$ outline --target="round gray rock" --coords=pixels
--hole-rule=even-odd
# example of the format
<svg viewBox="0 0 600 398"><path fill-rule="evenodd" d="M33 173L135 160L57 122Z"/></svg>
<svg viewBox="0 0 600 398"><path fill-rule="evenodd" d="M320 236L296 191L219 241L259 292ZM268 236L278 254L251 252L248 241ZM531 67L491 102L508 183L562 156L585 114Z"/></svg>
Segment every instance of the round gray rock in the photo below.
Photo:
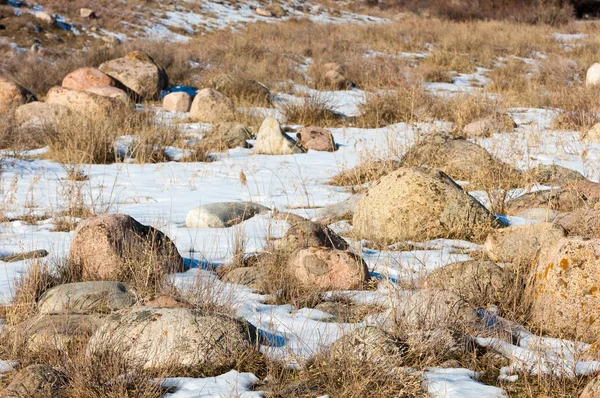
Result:
<svg viewBox="0 0 600 398"><path fill-rule="evenodd" d="M238 224L263 212L269 211L270 209L260 204L249 202L226 202L222 203L214 203L200 206L191 210L186 217L186 228L226 228Z"/></svg>

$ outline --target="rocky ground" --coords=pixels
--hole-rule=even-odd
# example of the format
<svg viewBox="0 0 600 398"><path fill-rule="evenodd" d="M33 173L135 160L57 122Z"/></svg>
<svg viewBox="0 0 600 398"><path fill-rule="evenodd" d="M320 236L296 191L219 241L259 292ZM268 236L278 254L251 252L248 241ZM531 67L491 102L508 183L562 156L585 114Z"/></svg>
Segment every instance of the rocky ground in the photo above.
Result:
<svg viewBox="0 0 600 398"><path fill-rule="evenodd" d="M492 21L460 23L429 15L339 4L159 3L149 11L129 2L121 14L138 22L113 24L110 5L48 4L43 7L11 2L1 6L6 68L0 78L0 396L13 397L428 397L599 397L598 301L600 165L600 69L595 21L571 21L559 26ZM59 53L63 44L73 51Z"/></svg>

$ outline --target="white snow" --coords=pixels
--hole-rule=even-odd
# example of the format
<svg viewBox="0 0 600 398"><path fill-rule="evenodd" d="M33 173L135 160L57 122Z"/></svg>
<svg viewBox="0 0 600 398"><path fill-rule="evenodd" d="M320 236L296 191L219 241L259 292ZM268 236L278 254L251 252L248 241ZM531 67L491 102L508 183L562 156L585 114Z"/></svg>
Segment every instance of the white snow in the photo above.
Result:
<svg viewBox="0 0 600 398"><path fill-rule="evenodd" d="M476 372L462 368L429 368L424 374L424 379L423 386L432 397L437 398L503 398L508 396L501 388L485 385L477 381L480 375Z"/></svg>
<svg viewBox="0 0 600 398"><path fill-rule="evenodd" d="M259 391L253 391L249 388L254 384L260 380L253 373L240 373L234 370L232 370L224 374L216 377L200 378L169 378L161 380L162 386L166 388L173 387L176 391L165 394L163 398L228 398L232 397L247 398L259 398L264 397L264 393Z"/></svg>

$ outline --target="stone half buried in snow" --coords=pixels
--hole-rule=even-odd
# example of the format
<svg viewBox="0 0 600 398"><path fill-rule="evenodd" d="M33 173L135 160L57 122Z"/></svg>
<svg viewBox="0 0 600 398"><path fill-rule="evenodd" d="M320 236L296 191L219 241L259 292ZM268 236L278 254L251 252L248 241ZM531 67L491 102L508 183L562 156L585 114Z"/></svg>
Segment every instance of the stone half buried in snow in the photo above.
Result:
<svg viewBox="0 0 600 398"><path fill-rule="evenodd" d="M280 124L275 118L268 117L263 122L257 135L254 147L254 154L279 155L297 154L305 152L298 146L295 141L282 131Z"/></svg>
<svg viewBox="0 0 600 398"><path fill-rule="evenodd" d="M409 240L423 240L441 238L469 239L480 235L492 227L501 227L501 223L480 203L466 192L444 173L438 170L403 167L381 178L378 183L372 186L357 204L353 219L354 233L360 238L389 244Z"/></svg>
<svg viewBox="0 0 600 398"><path fill-rule="evenodd" d="M184 308L160 308L138 307L133 309L117 312L106 318L105 322L92 336L87 347L88 354L110 350L118 351L125 360L132 364L140 365L146 368L165 368L169 366L206 367L213 369L231 368L239 357L256 343L257 335L256 328L246 321L225 315Z"/></svg>
<svg viewBox="0 0 600 398"><path fill-rule="evenodd" d="M120 310L134 305L136 301L134 296L129 292L126 284L120 282L108 281L91 281L89 282L82 282L65 284L57 286L45 292L38 302L38 312L43 315L66 314L109 313L116 310Z"/></svg>
<svg viewBox="0 0 600 398"><path fill-rule="evenodd" d="M322 247L311 247L298 250L291 255L287 264L288 272L302 285L324 291L331 290L350 290L362 288L369 277L367 265L361 257L352 253L345 251Z"/></svg>
<svg viewBox="0 0 600 398"><path fill-rule="evenodd" d="M467 124L463 129L463 134L469 138L485 138L490 137L494 134L499 133L513 133L516 125L513 119L507 114L498 113L487 118L478 120Z"/></svg>
<svg viewBox="0 0 600 398"><path fill-rule="evenodd" d="M225 202L221 203L213 203L200 206L189 211L186 217L186 228L226 228L240 223L259 214L270 210L269 208L259 204L251 202Z"/></svg>
<svg viewBox="0 0 600 398"><path fill-rule="evenodd" d="M309 126L301 129L297 134L297 140L299 145L305 149L309 150L335 152L337 148L333 135L327 130L321 127L313 126Z"/></svg>

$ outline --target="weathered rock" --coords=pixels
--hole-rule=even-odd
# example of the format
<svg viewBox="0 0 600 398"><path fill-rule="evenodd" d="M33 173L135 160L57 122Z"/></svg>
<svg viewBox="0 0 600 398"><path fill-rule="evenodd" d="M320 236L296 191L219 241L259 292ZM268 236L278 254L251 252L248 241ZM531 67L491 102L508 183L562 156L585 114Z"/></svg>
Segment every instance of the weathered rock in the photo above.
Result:
<svg viewBox="0 0 600 398"><path fill-rule="evenodd" d="M49 90L46 99L46 103L64 106L70 110L79 113L88 117L100 116L104 117L110 115L112 111L124 108L123 102L117 99L107 97L85 91L73 90L60 87L54 87Z"/></svg>
<svg viewBox="0 0 600 398"><path fill-rule="evenodd" d="M160 66L148 55L139 51L134 51L129 53L124 57L105 62L99 66L100 70L120 83L128 89L138 98L144 100L158 98L162 90L168 88L168 77L164 69Z"/></svg>
<svg viewBox="0 0 600 398"><path fill-rule="evenodd" d="M367 316L371 313L378 312L382 312L380 307L360 305L352 303L347 303L336 301L328 302L320 303L314 307L316 309L329 314L333 315L333 318L326 319L326 321L342 323L354 323L363 322L366 316Z"/></svg>
<svg viewBox="0 0 600 398"><path fill-rule="evenodd" d="M190 95L184 92L174 92L170 93L163 98L163 106L164 110L168 111L183 112L187 112L190 110L192 102Z"/></svg>
<svg viewBox="0 0 600 398"><path fill-rule="evenodd" d="M363 195L357 194L351 196L347 199L342 202L336 204L330 205L320 208L316 210L316 218L319 220L326 220L327 223L334 222L345 219L350 220L352 219L356 206Z"/></svg>
<svg viewBox="0 0 600 398"><path fill-rule="evenodd" d="M134 296L129 292L126 284L120 282L104 281L94 281L92 282L82 282L65 284L57 286L45 292L38 302L38 310L41 315L71 314L108 313L130 307L135 304L136 300Z"/></svg>
<svg viewBox="0 0 600 398"><path fill-rule="evenodd" d="M43 102L35 101L18 107L15 112L15 117L19 125L25 125L28 127L40 128L46 126L55 126L62 118L66 117L70 114L70 110L66 107L61 105L44 103Z"/></svg>
<svg viewBox="0 0 600 398"><path fill-rule="evenodd" d="M501 225L486 208L460 188L454 181L441 171L418 168L401 168L380 179L378 183L368 189L367 193L358 202L353 219L354 232L361 238L391 243L409 240L419 240L445 237L468 238L474 235L478 230Z"/></svg>
<svg viewBox="0 0 600 398"><path fill-rule="evenodd" d="M301 248L316 246L338 249L339 250L347 250L349 246L345 240L330 229L326 225L306 220L308 221L301 221L292 225L280 241L277 247L279 249L291 252Z"/></svg>
<svg viewBox="0 0 600 398"><path fill-rule="evenodd" d="M300 249L293 253L288 261L287 267L289 272L300 284L321 290L349 290L360 289L370 276L365 262L361 257L348 252L322 247L309 247L311 248Z"/></svg>
<svg viewBox="0 0 600 398"><path fill-rule="evenodd" d="M120 101L128 106L133 106L132 100L126 92L116 87L91 87L86 90L87 92L106 97L115 99Z"/></svg>
<svg viewBox="0 0 600 398"><path fill-rule="evenodd" d="M23 87L5 78L0 77L0 112L6 112L11 109L33 101L37 101L37 98L29 91Z"/></svg>
<svg viewBox="0 0 600 398"><path fill-rule="evenodd" d="M538 251L542 246L556 242L566 235L564 228L555 224L546 222L540 223L509 227L497 230L489 234L484 245L485 252L492 261L499 262L513 262L526 264L534 259Z"/></svg>
<svg viewBox="0 0 600 398"><path fill-rule="evenodd" d="M89 8L81 8L80 11L80 17L88 19L93 19L97 18L95 11Z"/></svg>
<svg viewBox="0 0 600 398"><path fill-rule="evenodd" d="M414 291L406 291L397 301L392 311L392 316L395 323L406 330L416 330L421 329L428 330L442 328L445 326L458 325L465 325L469 323L476 322L478 319L476 311L457 295L449 291L432 289L421 289Z"/></svg>
<svg viewBox="0 0 600 398"><path fill-rule="evenodd" d="M246 321L219 314L214 314L182 308L159 308L139 307L129 311L117 312L107 318L102 327L95 332L88 344L88 353L100 352L106 349L115 350L121 353L124 359L147 368L164 368L168 366L203 367L209 366L215 369L230 368L235 364L236 356L252 347L257 337L257 330Z"/></svg>
<svg viewBox="0 0 600 398"><path fill-rule="evenodd" d="M582 136L582 140L593 142L600 142L600 123L598 123L593 126Z"/></svg>
<svg viewBox="0 0 600 398"><path fill-rule="evenodd" d="M578 180L568 183L564 188L577 192L580 196L585 198L587 204L589 205L597 202L600 198L600 184L585 179L583 180Z"/></svg>
<svg viewBox="0 0 600 398"><path fill-rule="evenodd" d="M503 188L512 188L520 186L519 172L511 166L500 161L491 156L488 151L476 144L461 138L451 136L444 133L436 133L415 144L404 156L401 162L402 166L438 168L455 180L468 181L476 187L488 187L491 183L494 189Z"/></svg>
<svg viewBox="0 0 600 398"><path fill-rule="evenodd" d="M567 237L560 240L552 245L546 246L541 249L537 264L526 292L532 302L531 311L531 321L534 326L539 327L543 334L592 343L597 341L600 330L600 306L598 306L600 281L600 240L575 237Z"/></svg>
<svg viewBox="0 0 600 398"><path fill-rule="evenodd" d="M38 11L34 13L34 17L37 19L50 25L52 25L56 23L56 16L43 11Z"/></svg>
<svg viewBox="0 0 600 398"><path fill-rule="evenodd" d="M58 398L60 395L60 391L67 383L66 377L61 373L48 365L31 365L23 369L13 376L9 385L2 391L0 391L0 396L7 398Z"/></svg>
<svg viewBox="0 0 600 398"><path fill-rule="evenodd" d="M98 314L84 315L71 314L69 315L41 315L30 319L21 324L17 325L16 329L21 336L26 339L27 348L35 352L40 351L44 352L50 348L63 351L76 344L86 341L100 326L103 322L104 317Z"/></svg>
<svg viewBox="0 0 600 398"><path fill-rule="evenodd" d="M128 274L128 267L143 267L148 274L157 277L164 273L175 273L183 270L183 260L172 241L160 231L152 227L143 225L131 217L123 214L106 214L90 218L80 223L76 230L72 241L68 260L70 264L76 271L81 272L82 280L119 280Z"/></svg>
<svg viewBox="0 0 600 398"><path fill-rule="evenodd" d="M255 10L256 14L262 16L267 17L271 17L280 18L286 15L287 13L285 9L279 4L275 3L271 3L265 7L260 7Z"/></svg>
<svg viewBox="0 0 600 398"><path fill-rule="evenodd" d="M399 361L403 352L406 348L397 342L386 332L378 327L370 326L365 326L353 330L349 333L341 337L328 347L327 354L334 360L346 361L348 360L377 365L391 365L391 362Z"/></svg>
<svg viewBox="0 0 600 398"><path fill-rule="evenodd" d="M551 209L545 208L533 208L527 209L515 214L515 216L520 217L527 220L539 221L544 222L550 222L554 221L557 216L561 214L560 212Z"/></svg>
<svg viewBox="0 0 600 398"><path fill-rule="evenodd" d="M250 146L246 140L252 139L252 135L245 125L231 122L224 122L216 125L206 133L202 140L205 143L206 147L218 152L238 147L249 148Z"/></svg>
<svg viewBox="0 0 600 398"><path fill-rule="evenodd" d="M498 133L513 132L516 126L514 120L507 114L498 113L492 116L469 123L463 129L463 133L466 137L473 138L484 138L491 137L493 134Z"/></svg>
<svg viewBox="0 0 600 398"><path fill-rule="evenodd" d="M191 304L175 294L161 293L156 296L152 296L144 298L141 302L138 302L138 305L147 307L164 308L186 308L190 309L194 307Z"/></svg>
<svg viewBox="0 0 600 398"><path fill-rule="evenodd" d="M586 75L586 85L589 86L595 86L599 84L600 84L600 63L594 63L593 65L588 68Z"/></svg>
<svg viewBox="0 0 600 398"><path fill-rule="evenodd" d="M590 209L582 209L571 212L558 215L554 220L554 222L564 228L567 232L569 236L579 236L589 238L600 238L600 210L596 208Z"/></svg>
<svg viewBox="0 0 600 398"><path fill-rule="evenodd" d="M243 285L256 289L260 289L263 285L268 275L267 267L254 266L250 267L242 267L234 269L226 274L223 278L225 282Z"/></svg>
<svg viewBox="0 0 600 398"><path fill-rule="evenodd" d="M333 136L329 131L323 128L315 126L309 126L301 129L296 135L298 144L302 147L307 150L324 151L333 152L338 149Z"/></svg>
<svg viewBox="0 0 600 398"><path fill-rule="evenodd" d="M191 118L199 122L214 123L231 120L234 116L236 110L233 101L216 90L211 88L206 88L199 91L193 100L190 111Z"/></svg>
<svg viewBox="0 0 600 398"><path fill-rule="evenodd" d="M209 85L216 90L228 97L233 99L237 102L247 103L254 105L269 106L271 103L271 95L269 89L255 80L244 78L238 75L230 74L221 74L209 80Z"/></svg>
<svg viewBox="0 0 600 398"><path fill-rule="evenodd" d="M279 123L275 118L268 117L263 122L259 130L254 147L254 154L279 155L294 154L303 153L302 148L298 147L295 141L283 132Z"/></svg>
<svg viewBox="0 0 600 398"><path fill-rule="evenodd" d="M577 191L573 189L565 188L548 190L537 191L526 194L510 200L506 204L506 210L507 214L517 214L529 209L547 209L551 211L566 212L572 211L584 207L587 202L587 198Z"/></svg>
<svg viewBox="0 0 600 398"><path fill-rule="evenodd" d="M7 263L21 261L29 259L41 258L46 257L49 253L45 250L37 250L26 252L18 253L7 255L0 256L0 261Z"/></svg>
<svg viewBox="0 0 600 398"><path fill-rule="evenodd" d="M251 202L226 202L222 203L214 203L200 206L189 211L186 217L186 228L226 228L240 223L261 213L269 210L269 208L259 204Z"/></svg>
<svg viewBox="0 0 600 398"><path fill-rule="evenodd" d="M585 177L580 173L574 170L556 165L540 165L536 167L528 170L522 175L526 181L536 182L544 185L557 186L563 186L572 182L581 180L585 180Z"/></svg>
<svg viewBox="0 0 600 398"><path fill-rule="evenodd" d="M328 87L339 90L346 90L351 88L355 86L353 82L345 77L344 75L339 72L335 70L330 70L325 72L324 77L325 82L326 82Z"/></svg>
<svg viewBox="0 0 600 398"><path fill-rule="evenodd" d="M117 84L115 80L98 69L90 67L82 67L68 74L62 81L62 87L74 90L80 90L84 91L92 87L107 87L116 86Z"/></svg>
<svg viewBox="0 0 600 398"><path fill-rule="evenodd" d="M435 289L446 290L455 294L462 299L475 306L484 307L489 304L495 304L505 290L509 282L506 276L504 269L491 261L475 260L469 260L450 264L435 270L421 280L417 280L416 284Z"/></svg>

